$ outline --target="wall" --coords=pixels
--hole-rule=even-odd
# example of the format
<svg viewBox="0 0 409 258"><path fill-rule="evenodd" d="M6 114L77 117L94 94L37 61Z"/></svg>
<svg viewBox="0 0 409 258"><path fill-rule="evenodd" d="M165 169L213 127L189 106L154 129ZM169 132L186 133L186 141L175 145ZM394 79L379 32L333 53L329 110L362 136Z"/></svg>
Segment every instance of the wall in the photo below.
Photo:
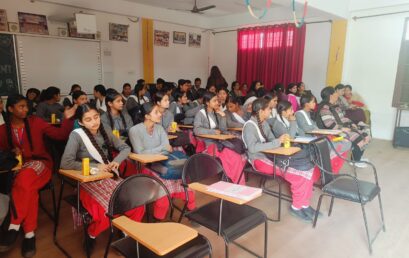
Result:
<svg viewBox="0 0 409 258"><path fill-rule="evenodd" d="M212 65L217 65L220 69L222 73L230 87L231 83L236 80L237 53L237 34L236 30L231 32L219 33L211 36L213 39L213 45L214 43L213 51L211 54Z"/></svg>

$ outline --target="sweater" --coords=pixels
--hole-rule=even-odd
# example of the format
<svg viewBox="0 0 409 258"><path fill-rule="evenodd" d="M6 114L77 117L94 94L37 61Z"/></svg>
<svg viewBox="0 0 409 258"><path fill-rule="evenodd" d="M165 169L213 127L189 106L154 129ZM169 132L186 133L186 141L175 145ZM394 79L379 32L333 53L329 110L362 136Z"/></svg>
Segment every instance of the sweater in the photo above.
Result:
<svg viewBox="0 0 409 258"><path fill-rule="evenodd" d="M129 131L129 138L131 142L134 152L140 154L157 154L164 153L168 151L169 142L167 134L163 127L161 125L155 124L154 126L152 135L148 134L146 127L144 123L139 123L131 128Z"/></svg>

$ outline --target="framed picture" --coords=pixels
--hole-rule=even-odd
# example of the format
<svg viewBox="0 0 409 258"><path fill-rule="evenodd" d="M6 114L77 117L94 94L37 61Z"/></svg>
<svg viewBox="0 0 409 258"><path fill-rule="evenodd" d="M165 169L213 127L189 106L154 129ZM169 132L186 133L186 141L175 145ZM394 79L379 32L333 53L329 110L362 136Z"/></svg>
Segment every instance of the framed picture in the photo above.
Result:
<svg viewBox="0 0 409 258"><path fill-rule="evenodd" d="M6 10L2 9L0 9L0 31L6 31L8 30L8 26Z"/></svg>
<svg viewBox="0 0 409 258"><path fill-rule="evenodd" d="M184 32L180 32L174 31L173 34L173 43L178 44L186 44L186 33Z"/></svg>
<svg viewBox="0 0 409 258"><path fill-rule="evenodd" d="M165 31L154 30L154 45L159 46L168 47L169 45L169 32Z"/></svg>
<svg viewBox="0 0 409 258"><path fill-rule="evenodd" d="M118 24L114 23L109 23L109 40L119 41L128 42L128 29L129 25Z"/></svg>
<svg viewBox="0 0 409 258"><path fill-rule="evenodd" d="M68 33L69 37L83 38L88 39L95 39L95 34L88 34L78 33L77 30L76 22L75 20L68 22Z"/></svg>
<svg viewBox="0 0 409 258"><path fill-rule="evenodd" d="M61 37L68 37L68 29L66 28L58 28L58 35Z"/></svg>
<svg viewBox="0 0 409 258"><path fill-rule="evenodd" d="M200 48L201 44L201 34L193 33L189 33L189 47L195 47Z"/></svg>
<svg viewBox="0 0 409 258"><path fill-rule="evenodd" d="M8 22L8 30L11 32L18 33L19 31L19 26L17 22Z"/></svg>
<svg viewBox="0 0 409 258"><path fill-rule="evenodd" d="M34 14L28 13L18 12L18 15L20 30L21 33L27 33L38 34L49 35L47 20L45 15Z"/></svg>

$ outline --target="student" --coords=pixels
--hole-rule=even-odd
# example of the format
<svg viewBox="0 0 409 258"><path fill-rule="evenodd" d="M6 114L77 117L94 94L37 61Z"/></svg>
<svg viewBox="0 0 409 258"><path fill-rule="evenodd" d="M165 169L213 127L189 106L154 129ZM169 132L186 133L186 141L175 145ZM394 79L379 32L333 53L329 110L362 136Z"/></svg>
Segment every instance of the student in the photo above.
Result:
<svg viewBox="0 0 409 258"><path fill-rule="evenodd" d="M107 111L101 115L101 121L104 125L107 130L118 130L120 135L127 138L129 129L133 126L133 122L130 116L124 109L124 105L122 95L114 90L110 90L112 91L108 91L105 99L107 107Z"/></svg>
<svg viewBox="0 0 409 258"><path fill-rule="evenodd" d="M94 95L96 103L96 107L98 111L102 112L106 112L107 110L105 99L106 94L106 90L105 86L101 85L96 85L94 88Z"/></svg>
<svg viewBox="0 0 409 258"><path fill-rule="evenodd" d="M134 152L140 154L167 154L173 151L168 139L168 135L162 126L160 125L162 114L160 111L160 107L152 103L145 103L142 108L142 113L144 117L144 122L137 124L130 129L129 134L130 139ZM143 171L154 176L163 182L170 192L172 198L176 198L186 200L184 190L181 184L181 180L169 180L160 178L156 172L150 171ZM154 217L158 219L164 219L166 215L169 204L166 197L155 202L154 207ZM194 193L189 191L189 200L188 207L189 211L195 207Z"/></svg>
<svg viewBox="0 0 409 258"><path fill-rule="evenodd" d="M26 97L28 104L29 110L28 115L31 115L35 113L36 112L36 108L39 102L40 92L39 90L34 88L29 88L26 93Z"/></svg>
<svg viewBox="0 0 409 258"><path fill-rule="evenodd" d="M170 107L169 101L169 97L166 93L162 92L157 92L154 96L154 102L158 107L161 114L161 120L159 124L163 127L166 132L170 132L172 130L171 125L174 120L174 116L172 112L169 111L169 105Z"/></svg>
<svg viewBox="0 0 409 258"><path fill-rule="evenodd" d="M4 105L2 97L0 95L0 126L4 124L5 120L4 120L5 118Z"/></svg>
<svg viewBox="0 0 409 258"><path fill-rule="evenodd" d="M278 115L277 110L278 99L277 94L276 96L274 92L269 92L271 93L267 93L263 98L269 101L269 107L272 111L271 114L267 120L266 120L272 131L275 122Z"/></svg>
<svg viewBox="0 0 409 258"><path fill-rule="evenodd" d="M182 79L178 80L178 87L174 93L173 95L177 92L185 93L188 99L188 100L192 101L193 99L191 92L190 93L191 84L190 80L187 80Z"/></svg>
<svg viewBox="0 0 409 258"><path fill-rule="evenodd" d="M125 102L127 101L129 97L132 93L132 89L130 83L126 83L123 85L122 96Z"/></svg>
<svg viewBox="0 0 409 258"><path fill-rule="evenodd" d="M192 87L190 91L192 95L194 101L195 100L198 98L198 91L201 87L201 79L199 78L195 78L193 87Z"/></svg>
<svg viewBox="0 0 409 258"><path fill-rule="evenodd" d="M51 118L52 114L55 114L57 120L58 119L62 121L64 108L59 102L61 98L60 95L60 89L59 89L55 87L51 86L42 92L42 102L37 105L36 111L36 115L44 120L48 122L51 122Z"/></svg>
<svg viewBox="0 0 409 258"><path fill-rule="evenodd" d="M241 106L244 102L244 97L243 92L242 92L240 83L238 81L234 81L231 86L232 88L232 90L230 92L230 96L233 97L235 97L239 102Z"/></svg>
<svg viewBox="0 0 409 258"><path fill-rule="evenodd" d="M220 106L223 112L227 110L227 106L229 94L228 90L225 88L221 88L217 90L217 95Z"/></svg>
<svg viewBox="0 0 409 258"><path fill-rule="evenodd" d="M71 132L61 162L61 168L69 170L82 170L82 158L89 158L91 168L95 168L102 172L113 172L116 178L120 174L128 174L129 170L122 173L117 172L123 170L125 166L125 162L130 152L130 147L120 139L114 136L111 131L106 131L100 120L100 114L96 108L88 104L84 104L77 108L76 116L80 123L81 127ZM95 246L95 238L109 227L109 220L106 216L108 203L112 193L121 181L120 177L116 180L112 178L80 184L80 198L81 202L84 207L92 217L92 221L89 225L85 243L91 252ZM139 207L126 213L126 215L138 222L142 219L144 211L144 207ZM115 150L118 154L114 157Z"/></svg>
<svg viewBox="0 0 409 258"><path fill-rule="evenodd" d="M173 95L173 97L175 101L171 102L170 106L169 107L169 111L173 114L174 120L178 123L183 123L184 118L185 120L184 108L188 103L189 100L188 99L186 92L178 91L176 91Z"/></svg>
<svg viewBox="0 0 409 258"><path fill-rule="evenodd" d="M299 98L300 97L296 96L297 92L297 85L294 83L290 83L287 87L286 91L287 99L291 104L294 112L296 112L299 108Z"/></svg>
<svg viewBox="0 0 409 258"><path fill-rule="evenodd" d="M17 155L21 155L23 163L22 169L15 173L11 190L11 197L15 208L16 214L11 211L11 221L8 230L0 238L0 252L6 252L12 248L19 234L20 227L22 227L25 235L22 245L22 253L23 257L33 257L36 251L35 236L35 231L37 227L37 222L39 197L38 192L46 183L50 181L53 165L52 159L46 148L44 141L44 135L56 140L66 140L72 129L73 122L70 118L74 115L75 108L64 111L65 118L60 128L48 124L41 119L35 116L28 117L28 106L26 98L21 95L13 95L8 97L6 108L7 118L4 124L0 126L0 151L6 151L13 152Z"/></svg>
<svg viewBox="0 0 409 258"><path fill-rule="evenodd" d="M238 98L232 97L231 96L228 100L228 105L227 103L228 111L226 112L227 122L227 127L230 128L242 128L244 124L249 118L251 113L245 111L243 107L241 106L240 106Z"/></svg>
<svg viewBox="0 0 409 258"><path fill-rule="evenodd" d="M208 78L206 86L206 88L210 88L211 85L215 86L216 89L222 88L223 87L227 88L228 86L228 85L219 68L217 67L219 66L212 66L211 68L210 75Z"/></svg>
<svg viewBox="0 0 409 258"><path fill-rule="evenodd" d="M296 120L292 106L292 104L288 101L283 100L278 103L277 108L277 112L278 114L275 120L273 127L273 132L276 137L279 137L284 134L288 134L292 139L296 136L298 128L297 129L297 124Z"/></svg>
<svg viewBox="0 0 409 258"><path fill-rule="evenodd" d="M338 129L343 131L347 136L352 143L352 156L354 161L360 161L365 150L371 140L368 129L366 128L359 127L355 124L349 119L345 117L342 111L336 104L338 99L338 95L333 87L328 86L324 88L321 92L321 96L322 100L318 108L316 121L319 128L328 129ZM358 167L364 167L367 165L358 163L355 165Z"/></svg>
<svg viewBox="0 0 409 258"><path fill-rule="evenodd" d="M156 80L156 84L151 85L148 89L150 97L151 97L150 100L152 101L154 100L154 96L157 92L162 91L163 86L165 85L165 81L161 78L159 78Z"/></svg>
<svg viewBox="0 0 409 258"><path fill-rule="evenodd" d="M307 94L312 94L310 90L306 90L305 88L305 84L304 82L300 82L298 83L297 84L297 94L295 94L299 97L300 97Z"/></svg>
<svg viewBox="0 0 409 258"><path fill-rule="evenodd" d="M206 90L209 92L216 94L217 93L217 89L216 86L211 84L211 85L206 86Z"/></svg>
<svg viewBox="0 0 409 258"><path fill-rule="evenodd" d="M365 126L367 125L363 122L367 120L366 119L365 113L362 109L358 108L354 105L349 103L347 99L344 97L346 88L343 84L339 84L335 86L335 90L339 96L338 99L337 104L341 109L344 113L347 118L351 119L354 123L359 124Z"/></svg>
<svg viewBox="0 0 409 258"><path fill-rule="evenodd" d="M133 115L135 109L139 109L141 106L149 101L148 97L144 96L147 91L145 84L141 82L143 81L138 80L139 83L136 84L134 90L134 95L130 95L126 103L126 108L131 116Z"/></svg>
<svg viewBox="0 0 409 258"><path fill-rule="evenodd" d="M278 100L279 101L284 100L288 100L286 95L285 92L284 88L285 88L283 83L278 83L274 85L274 89L276 96L277 94Z"/></svg>
<svg viewBox="0 0 409 258"><path fill-rule="evenodd" d="M68 96L65 99L64 97L63 103L63 107L66 108L72 107L73 103L72 102L72 94L76 91L81 91L81 86L77 84L73 84L71 87L71 89Z"/></svg>
<svg viewBox="0 0 409 258"><path fill-rule="evenodd" d="M186 105L183 108L185 115L183 122L186 125L191 125L193 124L196 113L200 111L202 109L203 105L203 97L206 92L208 92L203 88L199 88L196 95L197 98L193 101L190 102Z"/></svg>
<svg viewBox="0 0 409 258"><path fill-rule="evenodd" d="M284 142L286 138L291 137L287 134L283 134L279 138L275 138L268 125L265 120L270 116L271 112L268 100L262 98L255 100L252 106L252 117L245 124L243 130L243 140L247 148L247 154L250 162L257 171L268 174L273 174L275 169L277 174L290 183L292 198L292 204L290 208L290 214L302 220L312 222L315 211L310 205L313 189L313 165L307 159L302 169L290 166L284 169L279 165L273 163L272 159L262 152L262 151L277 148Z"/></svg>
<svg viewBox="0 0 409 258"><path fill-rule="evenodd" d="M246 96L248 91L248 87L247 83L243 83L241 87L242 95L242 96Z"/></svg>
<svg viewBox="0 0 409 258"><path fill-rule="evenodd" d="M82 91L75 91L72 95L73 102L73 106L77 107L84 104L88 103L88 97L86 93ZM80 128L79 122L77 118L76 120L75 118L73 130L74 129Z"/></svg>
<svg viewBox="0 0 409 258"><path fill-rule="evenodd" d="M246 97L247 98L254 96L259 97L258 95L260 95L265 91L261 92L260 88L261 90L263 87L262 83L263 82L255 80L257 81L253 81L247 94Z"/></svg>
<svg viewBox="0 0 409 258"><path fill-rule="evenodd" d="M204 134L218 134L227 133L226 113L221 110L216 94L209 92L204 93L203 101L204 107L196 114L194 122L194 134L197 136ZM244 179L242 178L238 183L241 172L245 164L245 159L241 155L226 147L221 150L217 149L217 142L204 138L203 139L197 146L196 152L202 152L204 151L212 155L219 157L228 177L235 183L244 184Z"/></svg>

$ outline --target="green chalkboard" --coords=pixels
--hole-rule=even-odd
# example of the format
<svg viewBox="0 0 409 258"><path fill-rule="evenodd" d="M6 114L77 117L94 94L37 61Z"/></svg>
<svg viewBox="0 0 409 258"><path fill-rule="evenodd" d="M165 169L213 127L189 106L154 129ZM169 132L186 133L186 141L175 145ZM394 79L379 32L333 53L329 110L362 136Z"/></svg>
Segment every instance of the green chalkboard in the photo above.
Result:
<svg viewBox="0 0 409 258"><path fill-rule="evenodd" d="M19 92L18 78L17 73L17 68L14 47L14 39L13 35L5 34L0 34L0 96L8 96Z"/></svg>

